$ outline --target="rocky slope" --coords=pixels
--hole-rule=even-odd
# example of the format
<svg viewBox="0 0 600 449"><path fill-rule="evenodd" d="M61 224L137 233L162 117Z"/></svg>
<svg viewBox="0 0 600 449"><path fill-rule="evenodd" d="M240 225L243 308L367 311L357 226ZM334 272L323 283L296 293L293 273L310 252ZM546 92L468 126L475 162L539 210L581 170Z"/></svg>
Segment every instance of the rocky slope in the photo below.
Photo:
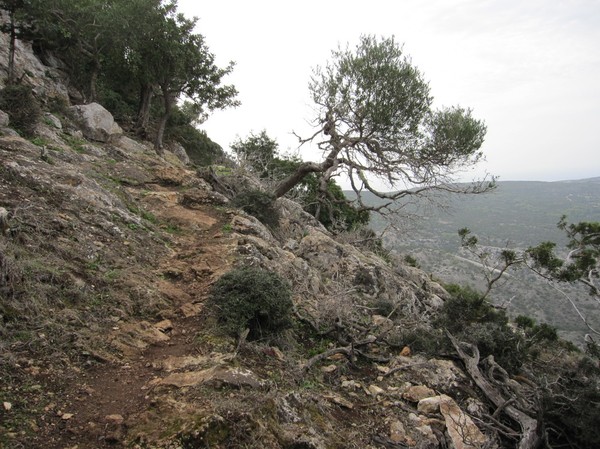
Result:
<svg viewBox="0 0 600 449"><path fill-rule="evenodd" d="M129 139L100 105L86 105L46 113L31 139L21 138L3 115L0 132L0 376L0 448L86 449L108 447L159 448L457 448L498 448L498 428L515 441L517 436L498 415L504 412L527 433L507 391L496 404L477 380L476 350L459 356L432 357L412 352L404 331L427 327L448 296L444 289L419 270L370 251L357 235L333 236L292 200L278 200L279 225L273 229L230 205L230 198L216 191L205 171L197 171L171 153L160 159L147 143ZM293 289L294 327L275 337L250 341L225 335L208 302L212 284L233 268L251 266L274 272L289 281ZM68 91L64 86L45 86L44 101ZM242 174L230 169L220 182L239 185ZM531 386L510 381L511 388L525 396ZM29 70L26 82L39 86L38 73Z"/></svg>
<svg viewBox="0 0 600 449"><path fill-rule="evenodd" d="M282 223L275 233L245 213L228 208L226 200L174 157L161 161L149 147L122 136L111 136L111 143L95 143L79 138L75 146L70 135L41 124L39 145L14 135L0 136L1 172L0 203L6 212L7 228L1 238L2 302L2 441L5 447L97 447L132 444L144 447L238 447L260 440L260 447L370 447L378 441L413 442L437 447L436 433L445 431L443 415L433 418L416 411L418 400L442 393L459 393L466 376L450 361L424 359L378 340L406 322L424 320L442 303L443 290L416 270L389 264L376 255L337 241L291 201L281 200ZM228 269L250 265L274 271L293 282L295 310L304 321L324 325L354 326L373 362L349 359L342 350L305 367L309 358L333 348L336 339L302 328L302 322L279 342L238 342L222 334L213 318L202 309L211 284ZM396 321L376 314L376 301L389 302L396 310ZM458 406L446 396L442 402L459 413ZM403 368L388 376L392 368Z"/></svg>

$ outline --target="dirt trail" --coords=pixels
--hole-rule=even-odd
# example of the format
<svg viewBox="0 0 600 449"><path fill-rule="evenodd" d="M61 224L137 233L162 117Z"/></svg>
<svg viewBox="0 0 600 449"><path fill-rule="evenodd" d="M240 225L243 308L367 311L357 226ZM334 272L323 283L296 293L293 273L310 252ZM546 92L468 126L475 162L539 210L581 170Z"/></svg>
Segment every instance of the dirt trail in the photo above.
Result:
<svg viewBox="0 0 600 449"><path fill-rule="evenodd" d="M128 429L136 425L136 421L145 415L145 411L155 406L156 397L151 394L153 384L175 369L184 367L192 357L198 358L201 349L196 336L204 321L202 311L203 303L212 282L230 267L233 239L222 229L228 221L227 214L207 205L191 208L182 206L178 192L154 185L153 191L138 195L145 208L161 219L166 218L178 231L172 236L171 255L157 265L155 288L168 297L173 307L161 313L163 320L151 322L142 321L117 323L107 336L123 354L119 361L99 364L87 370L82 370L70 379L51 379L52 383L63 386L46 408L40 429L32 447L51 449L123 448Z"/></svg>

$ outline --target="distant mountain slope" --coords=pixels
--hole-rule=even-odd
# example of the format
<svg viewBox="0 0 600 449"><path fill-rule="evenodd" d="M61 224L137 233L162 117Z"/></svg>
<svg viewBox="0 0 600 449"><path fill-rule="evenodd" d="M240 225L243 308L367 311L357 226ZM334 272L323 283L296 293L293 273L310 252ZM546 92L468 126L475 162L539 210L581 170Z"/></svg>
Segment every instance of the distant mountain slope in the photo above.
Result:
<svg viewBox="0 0 600 449"><path fill-rule="evenodd" d="M565 242L564 234L555 226L561 216L566 214L570 222L589 221L600 221L600 177L588 179L554 182L517 181L499 182L497 188L489 194L440 198L435 200L444 207L437 207L426 201L405 205L404 212L419 214L421 219L408 219L401 225L402 231L390 230L384 235L387 245L397 253L414 255L425 270L444 281L481 286L482 272L476 266L463 260L466 255L460 251L460 241L456 230L466 227L479 236L482 244L494 247L526 248L543 241L554 241L560 244ZM578 342L586 329L562 295L531 274L523 273L510 279L495 291L494 299L498 302L511 302L511 314L526 314L559 327L564 336ZM600 322L600 312L582 290L569 290L578 299L584 311ZM388 224L379 217L373 217L372 226L381 232ZM366 198L375 204L375 198Z"/></svg>

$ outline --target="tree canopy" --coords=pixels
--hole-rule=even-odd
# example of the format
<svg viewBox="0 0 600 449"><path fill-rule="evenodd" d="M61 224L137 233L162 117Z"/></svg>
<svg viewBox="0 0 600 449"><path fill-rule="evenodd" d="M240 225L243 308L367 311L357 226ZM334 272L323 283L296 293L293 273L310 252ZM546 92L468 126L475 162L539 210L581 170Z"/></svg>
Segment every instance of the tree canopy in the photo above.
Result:
<svg viewBox="0 0 600 449"><path fill-rule="evenodd" d="M190 123L205 119L211 111L238 105L235 86L223 84L223 79L234 69L231 61L224 69L217 66L202 34L196 33L197 18L189 19L178 13L176 0L22 0L18 2L5 0L1 3L12 7L11 18L29 24L25 38L32 40L39 51L51 50L58 54L65 64L72 86L79 90L83 102L100 101L131 116L140 135L154 135L156 151L161 152L166 127L179 99L183 97L187 99L195 116ZM149 130L150 118L154 119L154 129ZM155 96L161 99L160 103L152 101Z"/></svg>
<svg viewBox="0 0 600 449"><path fill-rule="evenodd" d="M327 182L335 176L344 174L348 177L360 208L367 210L389 211L395 201L403 197L433 190L468 193L484 192L493 185L486 182L460 186L454 183L455 177L460 171L477 163L483 157L480 149L486 133L486 125L472 116L471 110L456 106L434 110L428 83L394 39L362 36L355 50L339 49L333 52L331 60L327 65L316 69L309 86L316 109L315 128L313 135L299 140L303 143L313 142L324 154L323 162L305 162L275 189L275 196L282 196L310 173L318 173L321 181L321 197L327 197ZM369 192L386 201L376 206L363 204L361 196L362 192ZM377 191L375 181L384 183L391 193Z"/></svg>

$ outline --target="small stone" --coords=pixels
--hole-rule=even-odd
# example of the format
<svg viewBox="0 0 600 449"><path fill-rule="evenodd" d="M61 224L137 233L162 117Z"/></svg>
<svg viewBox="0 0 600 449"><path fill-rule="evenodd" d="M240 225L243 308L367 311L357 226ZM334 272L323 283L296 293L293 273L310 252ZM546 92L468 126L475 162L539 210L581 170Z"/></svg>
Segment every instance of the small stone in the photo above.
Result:
<svg viewBox="0 0 600 449"><path fill-rule="evenodd" d="M329 394L331 395L324 395L323 397L340 406L349 409L353 409L355 405L351 402L338 395L334 394Z"/></svg>
<svg viewBox="0 0 600 449"><path fill-rule="evenodd" d="M321 369L322 372L327 373L332 373L336 371L337 370L337 366L333 364L332 365L324 366Z"/></svg>
<svg viewBox="0 0 600 449"><path fill-rule="evenodd" d="M118 414L113 414L105 416L105 421L111 424L120 425L124 422L124 419L122 415Z"/></svg>
<svg viewBox="0 0 600 449"><path fill-rule="evenodd" d="M354 389L361 388L361 384L353 380L346 380L341 383L342 388L350 389Z"/></svg>
<svg viewBox="0 0 600 449"><path fill-rule="evenodd" d="M412 353L410 347L408 346L406 346L401 350L400 355L401 356L406 357L410 357Z"/></svg>
<svg viewBox="0 0 600 449"><path fill-rule="evenodd" d="M10 411L12 408L12 404L9 402L3 402L3 406L6 411Z"/></svg>
<svg viewBox="0 0 600 449"><path fill-rule="evenodd" d="M203 307L202 304L186 303L180 307L181 312L184 316L184 317L188 318L196 316L200 313Z"/></svg>
<svg viewBox="0 0 600 449"><path fill-rule="evenodd" d="M389 372L390 368L386 366L378 365L376 365L376 369L381 373L386 374Z"/></svg>
<svg viewBox="0 0 600 449"><path fill-rule="evenodd" d="M435 396L435 392L430 388L426 386L420 385L418 386L411 386L403 393L402 397L407 400L411 402L418 402L422 399L430 397Z"/></svg>
<svg viewBox="0 0 600 449"><path fill-rule="evenodd" d="M377 396L385 393L385 390L376 385L370 385L368 388L369 393L374 396Z"/></svg>
<svg viewBox="0 0 600 449"><path fill-rule="evenodd" d="M378 315L373 315L372 317L372 321L375 326L392 325L393 325L393 321L388 318L384 316Z"/></svg>
<svg viewBox="0 0 600 449"><path fill-rule="evenodd" d="M404 426L401 421L397 420L390 423L390 439L395 443L402 443L406 442L407 438L406 431Z"/></svg>
<svg viewBox="0 0 600 449"><path fill-rule="evenodd" d="M75 414L69 413L64 413L61 415L61 419L64 420L70 420L74 415Z"/></svg>

